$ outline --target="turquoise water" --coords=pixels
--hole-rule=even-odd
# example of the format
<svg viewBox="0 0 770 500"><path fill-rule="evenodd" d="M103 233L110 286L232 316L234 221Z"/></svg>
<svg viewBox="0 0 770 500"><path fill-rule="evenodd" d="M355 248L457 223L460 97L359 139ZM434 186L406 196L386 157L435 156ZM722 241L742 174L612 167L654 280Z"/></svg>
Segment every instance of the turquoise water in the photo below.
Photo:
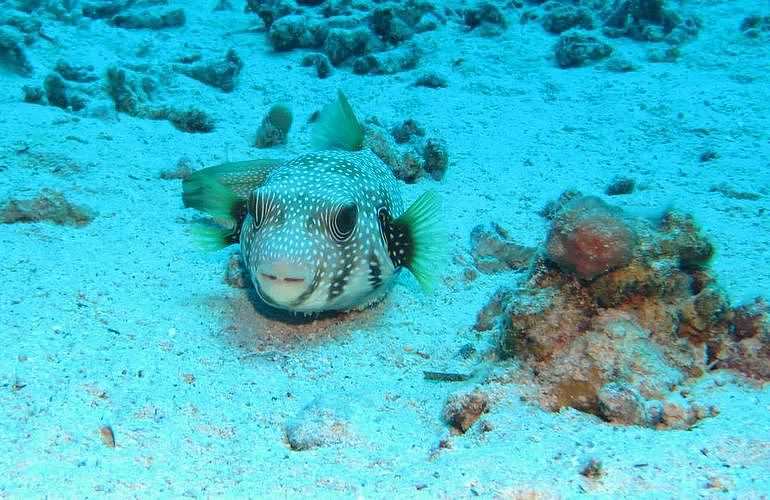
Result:
<svg viewBox="0 0 770 500"><path fill-rule="evenodd" d="M770 464L770 328L767 305L770 251L770 143L768 137L770 12L763 2L707 0L465 1L9 0L0 2L0 435L0 498L301 498L574 498L765 498ZM192 173L224 163L234 176L207 176L201 204L184 203ZM353 115L328 119L339 92L347 96ZM228 245L201 245L201 227L229 237ZM243 263L238 228L254 234ZM437 214L415 208L434 196L441 201ZM332 137L362 138L362 142L318 141L319 130Z"/></svg>

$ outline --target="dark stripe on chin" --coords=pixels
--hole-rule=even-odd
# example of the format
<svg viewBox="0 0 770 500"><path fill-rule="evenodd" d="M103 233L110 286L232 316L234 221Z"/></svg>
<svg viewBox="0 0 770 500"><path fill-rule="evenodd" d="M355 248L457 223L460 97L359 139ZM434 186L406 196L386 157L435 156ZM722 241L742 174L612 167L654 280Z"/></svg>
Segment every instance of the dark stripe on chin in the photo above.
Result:
<svg viewBox="0 0 770 500"><path fill-rule="evenodd" d="M331 278L331 282L327 298L327 304L335 300L343 294L344 289L353 270L354 255L350 250L355 243L355 239L347 242L345 245L341 247L342 257L339 268L340 270L339 276L336 272Z"/></svg>
<svg viewBox="0 0 770 500"><path fill-rule="evenodd" d="M320 286L321 280L320 276L325 267L319 265L319 268L317 269L312 282L308 288L290 305L293 307L297 307L303 304L318 288Z"/></svg>
<svg viewBox="0 0 770 500"><path fill-rule="evenodd" d="M375 254L372 251L369 256L368 262L369 266L369 283L373 290L377 289L381 286L383 282L382 277L382 271L379 260Z"/></svg>

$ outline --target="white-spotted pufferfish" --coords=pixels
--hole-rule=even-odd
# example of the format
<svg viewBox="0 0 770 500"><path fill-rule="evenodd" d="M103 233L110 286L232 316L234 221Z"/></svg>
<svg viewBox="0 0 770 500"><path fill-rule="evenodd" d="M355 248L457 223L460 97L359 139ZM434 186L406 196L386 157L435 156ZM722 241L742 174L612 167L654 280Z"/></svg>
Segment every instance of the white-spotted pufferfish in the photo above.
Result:
<svg viewBox="0 0 770 500"><path fill-rule="evenodd" d="M341 91L337 100L324 108L314 128L313 143L320 150L289 160L257 160L222 164L196 172L183 183L184 206L196 208L213 216L219 225L198 226L196 232L205 245L217 249L240 241L243 260L260 297L264 302L277 308L306 313L364 308L385 297L402 267L409 269L424 289L430 289L442 268L440 264L446 242L441 223L439 198L432 190L423 194L405 211L398 182L387 165L364 145L364 131Z"/></svg>

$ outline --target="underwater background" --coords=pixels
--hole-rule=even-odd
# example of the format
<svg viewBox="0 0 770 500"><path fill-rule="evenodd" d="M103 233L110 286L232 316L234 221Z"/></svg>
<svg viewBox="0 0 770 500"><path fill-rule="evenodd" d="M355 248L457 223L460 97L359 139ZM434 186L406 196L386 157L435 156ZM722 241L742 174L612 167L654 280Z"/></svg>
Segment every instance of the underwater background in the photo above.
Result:
<svg viewBox="0 0 770 500"><path fill-rule="evenodd" d="M323 498L569 498L586 495L610 498L767 498L770 487L770 314L767 303L770 280L770 5L752 0L518 0L483 1L269 0L1 0L0 13L0 498L318 497ZM312 150L312 123L339 91L343 91L366 131L366 144L394 173L407 206L427 190L440 194L447 251L434 290L426 294L411 274L402 272L384 301L364 310L307 316L274 310L259 302L237 245L209 252L198 246L193 229L206 215L183 205L182 182L204 166L257 158L289 160Z"/></svg>

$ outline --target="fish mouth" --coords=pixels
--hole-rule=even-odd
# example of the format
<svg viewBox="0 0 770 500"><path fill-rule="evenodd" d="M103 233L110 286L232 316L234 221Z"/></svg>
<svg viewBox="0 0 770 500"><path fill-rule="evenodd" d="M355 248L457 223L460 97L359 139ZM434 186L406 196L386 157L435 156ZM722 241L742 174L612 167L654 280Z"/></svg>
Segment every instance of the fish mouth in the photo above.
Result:
<svg viewBox="0 0 770 500"><path fill-rule="evenodd" d="M287 277L277 276L272 274L266 273L260 273L260 277L264 280L271 281L283 282L288 285L289 284L304 284L306 280L302 277Z"/></svg>
<svg viewBox="0 0 770 500"><path fill-rule="evenodd" d="M268 304L287 309L292 309L297 300L305 293L312 281L312 274L303 266L293 263L282 261L267 263L261 263L254 277L261 296Z"/></svg>

